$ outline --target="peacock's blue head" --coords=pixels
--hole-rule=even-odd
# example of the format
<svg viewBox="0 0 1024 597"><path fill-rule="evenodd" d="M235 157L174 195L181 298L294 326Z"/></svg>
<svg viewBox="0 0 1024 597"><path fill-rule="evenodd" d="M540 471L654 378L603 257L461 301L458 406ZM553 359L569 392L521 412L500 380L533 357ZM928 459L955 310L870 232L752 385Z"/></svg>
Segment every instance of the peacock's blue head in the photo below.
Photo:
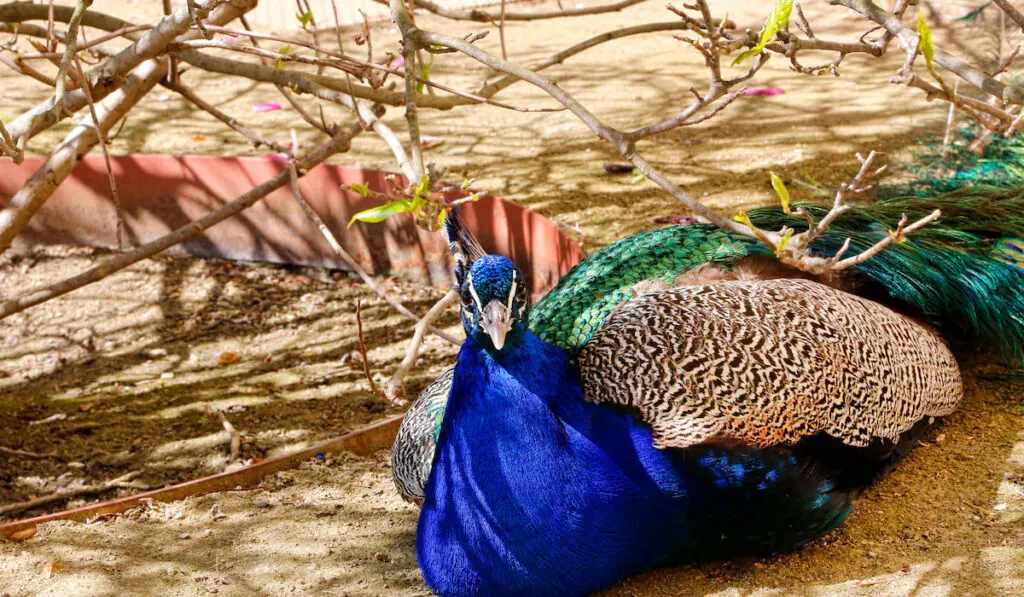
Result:
<svg viewBox="0 0 1024 597"><path fill-rule="evenodd" d="M485 255L473 261L459 287L462 302L461 316L467 336L482 346L489 345L500 352L507 344L515 344L526 329L527 291L522 274L507 257L495 255Z"/></svg>

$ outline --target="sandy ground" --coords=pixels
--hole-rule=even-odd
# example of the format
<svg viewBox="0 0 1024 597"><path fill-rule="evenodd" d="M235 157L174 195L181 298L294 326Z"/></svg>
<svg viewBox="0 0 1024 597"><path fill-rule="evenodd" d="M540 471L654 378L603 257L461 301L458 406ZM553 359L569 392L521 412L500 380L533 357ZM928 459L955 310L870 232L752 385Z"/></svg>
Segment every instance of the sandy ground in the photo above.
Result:
<svg viewBox="0 0 1024 597"><path fill-rule="evenodd" d="M24 460L0 456L0 507L51 491L139 471L138 486L153 486L194 477L302 446L396 413L370 396L362 374L354 328L354 302L363 301L370 364L378 376L394 369L410 331L400 318L345 274L165 257L143 263L92 287L0 322L0 445L56 454L58 459ZM362 595L427 594L414 562L415 508L396 497L384 455L313 462L270 478L260 490L219 494L149 508L86 525L47 524L27 543L0 543L0 595L209 595ZM844 528L805 549L778 557L651 571L609 592L615 595L1024 595L1024 487L1024 414L1018 405L1024 380L990 361L964 354L968 394L962 410L936 429L898 470L866 494ZM772 200L766 171L829 187L855 172L854 151L885 150L894 164L910 156L919 140L942 130L945 110L887 82L902 58L895 52L878 71L863 57L848 58L841 78L811 78L792 73L782 59L769 62L756 85L783 87L785 96L743 98L712 122L665 135L657 144L641 145L659 167L716 208L733 211ZM654 185L605 174L600 163L617 157L567 113L518 113L486 107L424 114L423 131L444 141L428 158L479 181L480 186L537 209L568 228L588 251L651 225L653 216L681 213ZM703 85L703 66L693 51L665 34L624 40L581 55L547 73L616 126L637 125L685 105L688 85ZM113 144L113 151L248 154L255 151L169 93L159 89L143 102ZM615 26L670 18L656 2L615 14L581 19L572 28L542 23L509 25L511 58L523 64ZM297 115L287 110L253 115L251 105L277 99L274 90L192 72L185 79L223 109L282 141ZM98 257L93 251L54 248L5 257L0 263L0 299L79 271ZM6 119L45 99L45 90L0 73L0 117ZM470 89L488 74L470 61L442 56L431 76ZM338 162L392 169L394 163L378 140L364 134ZM452 359L454 348L432 338L409 385L414 392ZM820 35L855 35L861 24L816 3L807 12ZM223 409L245 439L240 459L228 461L226 434L202 410L206 402ZM715 8L741 23L759 23L767 9L762 2L714 2ZM385 283L416 312L423 312L440 294L391 280ZM111 0L96 7L140 20L158 4ZM551 106L551 101L523 84L501 98L522 106ZM374 32L376 50L394 49L394 33L382 24ZM479 24L442 25L426 17L421 24L461 34L481 28ZM68 130L65 126L34 140L30 147L42 151ZM987 39L963 49L980 61L990 53ZM387 120L401 131L402 113L391 109ZM633 70L618 77L613 64L632 64ZM795 197L811 197L804 186L791 184ZM220 365L224 353L238 353L238 361ZM494 33L480 44L497 51ZM300 137L305 147L319 140L311 134ZM935 27L940 44L951 31Z"/></svg>

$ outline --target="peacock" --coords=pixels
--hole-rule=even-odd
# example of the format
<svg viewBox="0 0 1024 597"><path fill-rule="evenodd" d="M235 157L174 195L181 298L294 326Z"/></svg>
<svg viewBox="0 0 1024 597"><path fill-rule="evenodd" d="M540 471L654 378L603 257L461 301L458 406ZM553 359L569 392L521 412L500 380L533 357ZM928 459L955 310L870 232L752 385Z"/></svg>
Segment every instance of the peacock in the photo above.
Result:
<svg viewBox="0 0 1024 597"><path fill-rule="evenodd" d="M985 338L1019 361L1024 341L1024 190L970 187L934 199L894 198L846 212L812 247L820 256L833 255L849 237L852 251L863 251L888 234L903 213L914 220L939 207L944 219L848 271L813 277L785 268L757 241L699 223L649 230L609 245L577 265L531 309L521 273L506 257L486 254L452 211L446 220L466 337L455 364L424 391L407 413L393 450L393 472L402 495L423 501L417 531L417 556L428 587L442 595L587 595L653 566L794 549L842 524L858 492L898 463L930 424L954 410L963 395L958 363L940 335ZM754 225L771 230L801 224L775 207L750 211ZM819 219L827 208L803 206Z"/></svg>

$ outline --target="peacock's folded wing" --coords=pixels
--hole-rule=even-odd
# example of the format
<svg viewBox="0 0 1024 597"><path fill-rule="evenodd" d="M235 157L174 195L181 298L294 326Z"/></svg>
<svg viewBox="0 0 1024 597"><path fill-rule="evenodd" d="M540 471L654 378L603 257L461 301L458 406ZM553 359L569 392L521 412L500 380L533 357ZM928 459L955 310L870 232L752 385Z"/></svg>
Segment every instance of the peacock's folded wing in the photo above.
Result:
<svg viewBox="0 0 1024 597"><path fill-rule="evenodd" d="M946 345L931 330L880 305L811 281L794 279L687 286L641 295L615 310L578 355L588 401L632 408L651 426L658 446L680 448L708 442L738 443L760 447L792 443L824 432L852 446L867 446L877 439L895 441L924 417L949 415L963 396L958 366Z"/></svg>
<svg viewBox="0 0 1024 597"><path fill-rule="evenodd" d="M432 466L432 461L442 420L449 395L455 368L453 365L442 372L417 398L410 406L404 417L396 438L392 452L392 471L395 484L401 494L408 499L422 500Z"/></svg>

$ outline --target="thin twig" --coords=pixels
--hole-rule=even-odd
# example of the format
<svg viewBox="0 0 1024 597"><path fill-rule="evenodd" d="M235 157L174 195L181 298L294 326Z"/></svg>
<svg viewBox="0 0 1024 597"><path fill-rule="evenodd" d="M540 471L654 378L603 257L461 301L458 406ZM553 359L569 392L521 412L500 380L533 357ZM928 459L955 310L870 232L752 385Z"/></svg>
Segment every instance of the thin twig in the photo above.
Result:
<svg viewBox="0 0 1024 597"><path fill-rule="evenodd" d="M240 134L249 139L255 148L263 145L281 154L289 154L289 148L268 138L257 132L239 123L235 118L228 115L199 97L189 88L179 83L166 82L161 82L164 87L177 93L202 110L207 112Z"/></svg>
<svg viewBox="0 0 1024 597"><path fill-rule="evenodd" d="M55 80L55 90L51 105L42 118L49 120L59 120L65 116L65 90L67 73L76 54L76 48L79 26L86 10L91 6L93 0L79 0L75 10L68 24L65 49ZM20 137L19 142L19 148L24 149L25 137Z"/></svg>
<svg viewBox="0 0 1024 597"><path fill-rule="evenodd" d="M1012 19L1021 29L1024 33L1024 15L1009 2L1009 0L994 0L994 1L1004 13Z"/></svg>
<svg viewBox="0 0 1024 597"><path fill-rule="evenodd" d="M383 394L386 399L395 405L403 405L407 403L403 383L405 377L415 364L425 334L431 323L435 320L452 304L458 299L459 295L453 288L438 301L431 308L415 326L413 338L409 341L403 361L388 380L384 383Z"/></svg>
<svg viewBox="0 0 1024 597"><path fill-rule="evenodd" d="M520 13L510 12L505 15L506 21L529 21L617 12L634 5L639 4L645 0L623 0L613 4L588 7L575 8L546 12L528 12ZM416 4L418 8L422 8L443 17L454 20L464 20L491 23L497 20L498 15L479 9L450 9L439 5L429 0L417 0ZM374 0L380 3L387 4L387 0Z"/></svg>
<svg viewBox="0 0 1024 597"><path fill-rule="evenodd" d="M953 125L956 106L956 101L950 103L947 118L945 132L943 140L942 156L946 157L948 151L951 138L952 124ZM956 80L953 91L954 97L957 95L959 85L959 81Z"/></svg>
<svg viewBox="0 0 1024 597"><path fill-rule="evenodd" d="M12 139L2 121L0 121L0 152L13 160L17 164L21 164L25 156L23 152Z"/></svg>
<svg viewBox="0 0 1024 597"><path fill-rule="evenodd" d="M366 285L395 309L413 321L420 321L408 308L385 292L344 248L322 219L303 197L297 183L298 173L294 162L290 162L288 169L291 190L294 197L308 217L313 221L322 235L335 252L352 270L356 272ZM456 345L461 343L444 331L434 328L430 328L431 332Z"/></svg>
<svg viewBox="0 0 1024 597"><path fill-rule="evenodd" d="M357 298L356 305L356 319L359 345L364 374L369 383L371 391L375 396L381 397L383 395L377 387L369 368L369 361L363 333L361 314L361 301Z"/></svg>
<svg viewBox="0 0 1024 597"><path fill-rule="evenodd" d="M92 121L104 159L111 193L111 197L115 207L115 214L116 222L115 226L117 249L123 251L124 223L124 217L117 186L110 159L105 132L101 127L99 118L91 94L89 85L77 55L74 60L79 84L85 92Z"/></svg>
<svg viewBox="0 0 1024 597"><path fill-rule="evenodd" d="M503 59L508 60L508 55L506 47L505 32L506 10L506 0L501 0L500 14L500 18L498 26L501 49Z"/></svg>
<svg viewBox="0 0 1024 597"><path fill-rule="evenodd" d="M214 34L207 30L202 21L205 15L200 15L198 7L196 5L195 0L186 0L186 4L194 25L206 39L213 39Z"/></svg>
<svg viewBox="0 0 1024 597"><path fill-rule="evenodd" d="M391 0L392 19L398 26L402 34L402 55L404 59L405 75L405 114L408 126L410 144L409 151L413 175L408 182L412 186L418 185L424 174L424 166L416 101L417 96L415 67L416 61L416 51L420 46L415 36L408 33L417 30L411 15L405 7L403 0Z"/></svg>
<svg viewBox="0 0 1024 597"><path fill-rule="evenodd" d="M204 403L204 409L208 416L216 416L219 420L223 428L228 434L230 438L229 461L235 461L239 456L242 439L241 435L237 430L230 422L222 410L215 408L208 403Z"/></svg>

